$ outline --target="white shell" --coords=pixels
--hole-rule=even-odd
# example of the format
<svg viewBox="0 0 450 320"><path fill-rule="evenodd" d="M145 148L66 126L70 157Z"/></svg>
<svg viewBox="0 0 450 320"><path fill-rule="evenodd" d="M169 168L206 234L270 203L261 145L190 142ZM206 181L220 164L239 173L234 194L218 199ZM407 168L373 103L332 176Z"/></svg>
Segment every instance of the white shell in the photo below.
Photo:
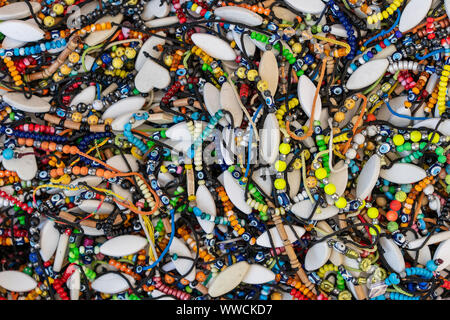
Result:
<svg viewBox="0 0 450 320"><path fill-rule="evenodd" d="M450 263L450 239L448 239L440 243L435 252L433 258L433 260L439 259L443 259L443 263L438 266L437 271L440 271L446 268Z"/></svg>
<svg viewBox="0 0 450 320"><path fill-rule="evenodd" d="M261 188L264 193L271 196L272 192L273 184L270 178L270 170L269 172L267 168L258 168L260 169L254 171L252 175L252 179L255 184L260 188Z"/></svg>
<svg viewBox="0 0 450 320"><path fill-rule="evenodd" d="M135 114L141 117L145 114L149 114L145 111L139 110L140 111L135 111L128 113L122 115L114 119L112 123L111 124L111 128L116 131L124 131L124 127L129 121L131 117ZM133 129L143 124L146 120L142 118L143 119L137 120L136 120L131 124L131 128Z"/></svg>
<svg viewBox="0 0 450 320"><path fill-rule="evenodd" d="M427 239L427 240L426 245L430 245L438 243L450 239L450 231L443 231L445 232L441 232L434 234L430 237L429 238L425 237L419 238L409 242L408 249L413 249L418 247L422 245L425 240Z"/></svg>
<svg viewBox="0 0 450 320"><path fill-rule="evenodd" d="M398 246L394 243L392 239L388 239L385 237L381 237L379 242L384 251L383 255L386 260L386 261L395 272L399 273L405 270L405 262L401 251Z"/></svg>
<svg viewBox="0 0 450 320"><path fill-rule="evenodd" d="M223 40L215 36L209 34L203 33L195 33L191 36L191 40L195 43L194 44L200 48L213 58L221 60L233 60L236 58L236 54L229 44Z"/></svg>
<svg viewBox="0 0 450 320"><path fill-rule="evenodd" d="M129 170L124 160L123 160L121 155L117 155L110 158L106 161L107 164L122 172L129 172ZM126 154L123 156L125 156L133 172L136 172L138 168L138 164L136 158L130 154Z"/></svg>
<svg viewBox="0 0 450 320"><path fill-rule="evenodd" d="M448 17L449 15L450 17L450 0L445 0L445 9Z"/></svg>
<svg viewBox="0 0 450 320"><path fill-rule="evenodd" d="M440 119L438 118L431 118L433 119L428 119L415 124L414 124L413 128L427 127L425 128L435 129L437 124L438 123ZM443 121L442 121L437 129L440 132L445 135L450 135L450 120L445 120Z"/></svg>
<svg viewBox="0 0 450 320"><path fill-rule="evenodd" d="M269 238L268 231L266 231L263 233L257 238L256 243L260 246L265 247L272 248ZM269 230L272 237L272 242L273 240L274 247L283 247L284 245L280 237L276 228L277 227L273 227L269 229ZM297 241L297 238L289 226L285 228L288 238L291 243ZM305 232L305 229L299 226L293 225L293 227L298 236L298 238L301 238Z"/></svg>
<svg viewBox="0 0 450 320"><path fill-rule="evenodd" d="M154 88L161 89L166 88L170 83L170 76L168 70L157 63L150 59L147 59L144 64L135 77L134 82L136 87L140 92L147 93Z"/></svg>
<svg viewBox="0 0 450 320"><path fill-rule="evenodd" d="M303 110L309 118L311 115L316 87L312 81L306 76L302 75L299 79L297 89L298 98L300 103ZM314 114L314 120L319 120L321 114L322 106L320 95L318 95L316 99L315 109Z"/></svg>
<svg viewBox="0 0 450 320"><path fill-rule="evenodd" d="M19 41L5 36L5 37L2 43L2 47L5 49L12 49L21 47L25 45L27 43L23 41Z"/></svg>
<svg viewBox="0 0 450 320"><path fill-rule="evenodd" d="M172 140L184 140L191 141L192 139L189 130L185 121L176 124L167 129L166 134L167 137Z"/></svg>
<svg viewBox="0 0 450 320"><path fill-rule="evenodd" d="M246 274L250 268L250 265L245 261L241 261L230 266L225 269L218 274L210 286L208 292L211 297L217 297L223 295L232 290L239 285Z"/></svg>
<svg viewBox="0 0 450 320"><path fill-rule="evenodd" d="M322 1L318 0L284 0L285 3L296 10L305 13L315 14L319 14L325 9L325 5Z"/></svg>
<svg viewBox="0 0 450 320"><path fill-rule="evenodd" d="M100 236L104 235L104 231L102 230L98 230L98 229L82 225L81 227L82 227L84 233L89 236Z"/></svg>
<svg viewBox="0 0 450 320"><path fill-rule="evenodd" d="M289 196L292 200L298 193L300 188L301 178L301 174L300 169L297 169L293 168L292 171L288 171L287 174L287 180L289 187ZM287 164L288 162L289 164L292 159L293 155L289 154L287 158Z"/></svg>
<svg viewBox="0 0 450 320"><path fill-rule="evenodd" d="M267 163L272 164L276 159L279 154L278 150L280 142L280 133L278 121L274 113L269 113L266 117L263 128L260 132L260 154L263 160Z"/></svg>
<svg viewBox="0 0 450 320"><path fill-rule="evenodd" d="M145 25L150 28L161 27L174 24L179 22L178 19L179 18L175 15L173 16L171 16L157 19L151 20L146 22Z"/></svg>
<svg viewBox="0 0 450 320"><path fill-rule="evenodd" d="M112 191L125 199L125 200L132 201L132 194L129 189L125 189L120 186L117 184L112 184L111 189L112 187ZM122 208L122 206L118 205L121 210Z"/></svg>
<svg viewBox="0 0 450 320"><path fill-rule="evenodd" d="M245 51L248 56L251 57L255 54L256 46L248 34L244 34L243 39ZM234 31L230 32L232 33L233 38L237 45L240 50L243 51L243 48L241 38L241 33L238 33Z"/></svg>
<svg viewBox="0 0 450 320"><path fill-rule="evenodd" d="M159 0L152 0L150 1L144 5L144 10L142 14L141 15L142 19L147 20L149 20L155 17L161 18L165 17L169 14L170 10L170 6L165 2L163 2Z"/></svg>
<svg viewBox="0 0 450 320"><path fill-rule="evenodd" d="M121 235L106 241L100 247L100 251L102 254L114 257L121 257L133 254L143 249L147 244L147 240L141 236L133 235Z"/></svg>
<svg viewBox="0 0 450 320"><path fill-rule="evenodd" d="M342 160L333 166L334 170L340 170L337 172L330 172L329 181L329 183L334 184L336 188L336 192L335 193L340 196L343 194L346 189L347 184L348 180L348 169L343 170L340 169L344 167L349 167L345 164L344 160ZM334 202L328 194L327 196L327 202L330 204L334 203Z"/></svg>
<svg viewBox="0 0 450 320"><path fill-rule="evenodd" d="M175 267L180 274L183 275L192 267L193 261L191 260L180 258L183 256L194 258L193 254L182 240L175 237L173 240L169 250L170 255L176 254L181 257L174 260L172 257L172 262L174 263ZM191 271L185 278L190 281L194 280L196 272L195 266Z"/></svg>
<svg viewBox="0 0 450 320"><path fill-rule="evenodd" d="M39 113L44 113L50 111L50 104L46 101L38 96L32 95L30 99L27 99L22 93L16 92L8 92L3 95L3 101L15 108L26 112Z"/></svg>
<svg viewBox="0 0 450 320"><path fill-rule="evenodd" d="M237 209L247 214L251 214L252 208L246 203L245 199L244 190L228 170L223 172L224 183L224 187L229 198L231 202L235 205Z"/></svg>
<svg viewBox="0 0 450 320"><path fill-rule="evenodd" d="M337 251L338 250L332 249L329 259L331 263L338 266L342 264L343 264L344 260L344 255Z"/></svg>
<svg viewBox="0 0 450 320"><path fill-rule="evenodd" d="M70 183L70 185L76 187L79 183L83 182L92 187L96 187L97 186L101 183L103 179L99 177L95 176L84 176L86 177L81 177L74 180ZM64 194L69 197L77 195L85 191L85 189L81 189L79 190L74 191L68 190L63 190Z"/></svg>
<svg viewBox="0 0 450 320"><path fill-rule="evenodd" d="M304 219L306 219L310 216L314 206L311 201L308 199L297 203L292 206L291 211L296 215ZM329 206L326 208L320 208L320 213L316 212L312 217L311 220L324 220L334 216L339 213L339 209L334 206Z"/></svg>
<svg viewBox="0 0 450 320"><path fill-rule="evenodd" d="M204 85L203 90L203 97L207 111L209 112L211 116L215 116L214 115L217 111L221 109L220 104L220 92L215 86L208 82Z"/></svg>
<svg viewBox="0 0 450 320"><path fill-rule="evenodd" d="M96 92L96 86L90 86L84 89L74 97L70 103L70 106L76 106L80 103L90 104L95 100Z"/></svg>
<svg viewBox="0 0 450 320"><path fill-rule="evenodd" d="M0 32L6 36L13 39L20 41L29 42L37 41L43 39L45 32L40 29L36 24L29 23L21 20L8 20L0 23Z"/></svg>
<svg viewBox="0 0 450 320"><path fill-rule="evenodd" d="M379 109L377 115L377 119L382 120L388 121L397 126L404 127L408 126L411 122L410 120L405 118L399 117L395 115L389 110L385 104ZM407 95L402 95L404 96L399 96L394 98L390 100L389 104L392 109L398 114L407 116L411 116L411 110L404 107L404 102L407 101Z"/></svg>
<svg viewBox="0 0 450 320"><path fill-rule="evenodd" d="M80 272L78 268L76 268L74 272L69 278L67 282L67 285L70 290L70 299L73 300L77 300L79 299L80 285Z"/></svg>
<svg viewBox="0 0 450 320"><path fill-rule="evenodd" d="M216 206L213 198L208 188L204 185L199 185L197 189L196 196L197 207L203 212L210 215L214 217L216 216ZM207 233L212 233L213 229L214 229L215 223L210 221L204 220L199 217L196 217L199 223L203 230Z"/></svg>
<svg viewBox="0 0 450 320"><path fill-rule="evenodd" d="M226 6L224 7L220 7L214 10L214 15L228 21L237 23L241 23L250 26L256 26L260 25L263 21L262 17L252 11L242 7L234 6Z"/></svg>
<svg viewBox="0 0 450 320"><path fill-rule="evenodd" d="M30 10L26 3L24 2L16 2L4 6L0 8L0 20L22 19L30 16L31 15ZM37 13L41 8L41 7L40 3L36 2L32 1L34 2L29 2L31 5L33 12L33 13Z"/></svg>
<svg viewBox="0 0 450 320"><path fill-rule="evenodd" d="M36 159L33 148L28 147L26 148L18 148L13 151L23 154L28 153L34 153L32 154L28 154L19 158L15 158L7 160L3 158L3 165L6 170L13 171L17 172L18 177L22 180L28 181L34 178L36 174L37 170L37 166Z"/></svg>
<svg viewBox="0 0 450 320"><path fill-rule="evenodd" d="M260 284L269 282L274 280L275 278L275 273L273 272L269 269L265 267L258 264L251 264L250 267L245 276L242 280L242 282L250 284Z"/></svg>
<svg viewBox="0 0 450 320"><path fill-rule="evenodd" d="M101 292L107 294L116 294L128 290L129 286L126 280L118 274L109 272L97 278L92 284L92 288L96 291ZM128 279L133 286L135 282L135 279L129 275L122 273L122 275Z"/></svg>
<svg viewBox="0 0 450 320"><path fill-rule="evenodd" d="M223 109L228 111L232 114L233 118L233 126L236 127L240 126L243 118L243 113L233 89L229 83L225 82L222 86L220 93L220 104ZM228 115L225 115L225 119L230 122Z"/></svg>
<svg viewBox="0 0 450 320"><path fill-rule="evenodd" d="M106 109L102 116L102 119L113 118L113 119L130 112L139 110L145 103L145 98L140 96L132 96L118 101Z"/></svg>
<svg viewBox="0 0 450 320"><path fill-rule="evenodd" d="M279 80L278 69L278 64L275 56L272 51L267 51L263 53L261 58L258 70L259 75L261 79L267 81L269 89L273 97L276 93L278 85Z"/></svg>
<svg viewBox="0 0 450 320"><path fill-rule="evenodd" d="M92 32L86 37L84 41L87 45L91 47L96 45L104 41L115 33L118 27L119 26L114 26L110 29ZM120 24L122 22L123 18L123 14L119 13L119 14L115 16L111 16L109 15L101 18L94 23L96 24L107 23L107 22Z"/></svg>
<svg viewBox="0 0 450 320"><path fill-rule="evenodd" d="M431 253L428 245L426 245L418 251L414 251L408 250L406 251L413 260L416 256L417 252L419 253L417 260L418 263L424 265L430 260L431 260ZM407 241L411 241L415 239L413 232L412 232L408 230L405 235Z"/></svg>
<svg viewBox="0 0 450 320"><path fill-rule="evenodd" d="M398 27L400 32L405 32L413 28L419 24L425 17L432 4L432 0L410 0L403 10L401 16Z"/></svg>
<svg viewBox="0 0 450 320"><path fill-rule="evenodd" d="M356 193L356 197L363 200L368 197L376 183L379 176L381 164L380 157L374 153L366 163L363 167L360 174L357 182Z"/></svg>
<svg viewBox="0 0 450 320"><path fill-rule="evenodd" d="M426 174L425 170L420 167L410 163L396 163L389 169L384 169L380 171L380 177L393 183L400 184L406 184L415 183L425 178Z"/></svg>
<svg viewBox="0 0 450 320"><path fill-rule="evenodd" d="M27 292L33 290L37 286L37 282L33 278L26 274L22 272L10 270L11 271L4 271L0 272L0 286L10 291L15 292Z"/></svg>
<svg viewBox="0 0 450 320"><path fill-rule="evenodd" d="M80 209L88 213L92 213L97 209L101 202L100 200L94 200L92 199L88 200L83 200L79 206ZM101 206L96 213L99 214L108 214L112 213L114 209L114 205L110 203L106 202L103 202Z"/></svg>
<svg viewBox="0 0 450 320"><path fill-rule="evenodd" d="M57 272L61 271L62 265L64 261L64 259L66 255L68 244L69 237L66 233L62 233L59 238L55 256L53 264L53 269L56 273Z"/></svg>
<svg viewBox="0 0 450 320"><path fill-rule="evenodd" d="M144 43L139 51L138 56L137 54L135 65L135 69L139 71L142 67L144 64L144 62L149 59L145 57L144 52L148 52L148 54L152 57L156 59L159 59L162 53L159 51L154 49L155 46L160 45L164 45L165 43L165 39L155 36L150 36ZM163 31L159 31L155 33L160 36L164 36L166 35ZM155 0L158 1L159 3L159 0Z"/></svg>
<svg viewBox="0 0 450 320"><path fill-rule="evenodd" d="M348 80L346 85L349 90L357 90L368 86L375 82L379 78L384 74L388 67L389 63L388 59L376 59L368 62L364 64L354 71Z"/></svg>
<svg viewBox="0 0 450 320"><path fill-rule="evenodd" d="M50 260L54 253L55 253L60 235L59 231L54 227L55 223L51 220L47 220L44 225L40 233L40 244L41 248L40 253L42 258L44 262Z"/></svg>
<svg viewBox="0 0 450 320"><path fill-rule="evenodd" d="M327 262L331 254L332 249L328 245L326 241L322 241L312 246L308 251L305 257L305 261L304 266L307 271L311 271L319 269L322 266Z"/></svg>

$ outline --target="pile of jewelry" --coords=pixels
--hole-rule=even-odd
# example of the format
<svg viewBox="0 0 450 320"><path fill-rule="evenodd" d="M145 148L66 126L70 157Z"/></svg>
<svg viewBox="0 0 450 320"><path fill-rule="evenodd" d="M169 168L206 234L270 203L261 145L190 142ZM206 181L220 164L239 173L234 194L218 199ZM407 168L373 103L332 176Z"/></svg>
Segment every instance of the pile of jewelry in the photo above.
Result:
<svg viewBox="0 0 450 320"><path fill-rule="evenodd" d="M450 0L247 0L74 0L0 1L0 140L0 300L118 300L432 300L449 298L450 284L450 111L447 91L450 72Z"/></svg>

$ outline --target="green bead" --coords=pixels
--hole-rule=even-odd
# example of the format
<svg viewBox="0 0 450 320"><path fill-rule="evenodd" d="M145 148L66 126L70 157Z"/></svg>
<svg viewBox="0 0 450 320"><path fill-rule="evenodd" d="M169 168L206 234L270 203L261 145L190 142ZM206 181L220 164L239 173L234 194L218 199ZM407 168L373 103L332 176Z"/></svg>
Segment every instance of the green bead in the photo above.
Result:
<svg viewBox="0 0 450 320"><path fill-rule="evenodd" d="M15 120L15 113L13 112L12 111L9 115L9 117L11 120Z"/></svg>
<svg viewBox="0 0 450 320"><path fill-rule="evenodd" d="M442 155L438 157L438 162L441 163L445 163L446 161L446 156Z"/></svg>
<svg viewBox="0 0 450 320"><path fill-rule="evenodd" d="M208 67L208 65L207 64L203 64L202 66L202 70L205 71L207 71Z"/></svg>
<svg viewBox="0 0 450 320"><path fill-rule="evenodd" d="M420 150L421 150L428 144L426 142L422 142L419 144Z"/></svg>
<svg viewBox="0 0 450 320"><path fill-rule="evenodd" d="M392 221L388 223L387 226L389 232L393 232L397 230L398 230L398 224L394 221Z"/></svg>
<svg viewBox="0 0 450 320"><path fill-rule="evenodd" d="M409 151L412 150L412 147L410 142L406 142L404 145L405 149L405 151Z"/></svg>
<svg viewBox="0 0 450 320"><path fill-rule="evenodd" d="M256 32L251 32L251 36L250 34L251 39L255 39L256 37Z"/></svg>
<svg viewBox="0 0 450 320"><path fill-rule="evenodd" d="M298 72L296 73L298 77L302 76L304 74L304 70L298 70L300 71L296 71Z"/></svg>
<svg viewBox="0 0 450 320"><path fill-rule="evenodd" d="M397 152L403 152L404 150L404 145L399 145L401 146L397 146L396 150L397 148Z"/></svg>
<svg viewBox="0 0 450 320"><path fill-rule="evenodd" d="M444 153L444 148L440 147L438 147L435 149L435 153L439 156L443 155ZM426 144L425 141L424 143Z"/></svg>

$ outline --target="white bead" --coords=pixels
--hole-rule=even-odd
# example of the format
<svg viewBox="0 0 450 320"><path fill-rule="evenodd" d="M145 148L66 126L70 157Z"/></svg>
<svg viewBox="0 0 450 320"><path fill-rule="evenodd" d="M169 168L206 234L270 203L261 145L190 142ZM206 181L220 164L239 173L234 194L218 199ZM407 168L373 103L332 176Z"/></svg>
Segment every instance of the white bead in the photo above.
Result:
<svg viewBox="0 0 450 320"><path fill-rule="evenodd" d="M351 148L346 152L345 156L349 159L351 160L355 158L357 153L356 154L356 150Z"/></svg>
<svg viewBox="0 0 450 320"><path fill-rule="evenodd" d="M360 133L356 134L353 138L353 141L359 145L363 144L365 141L365 136Z"/></svg>
<svg viewBox="0 0 450 320"><path fill-rule="evenodd" d="M423 190L423 191L425 194L426 195L431 195L434 191L434 186L430 184L428 184Z"/></svg>

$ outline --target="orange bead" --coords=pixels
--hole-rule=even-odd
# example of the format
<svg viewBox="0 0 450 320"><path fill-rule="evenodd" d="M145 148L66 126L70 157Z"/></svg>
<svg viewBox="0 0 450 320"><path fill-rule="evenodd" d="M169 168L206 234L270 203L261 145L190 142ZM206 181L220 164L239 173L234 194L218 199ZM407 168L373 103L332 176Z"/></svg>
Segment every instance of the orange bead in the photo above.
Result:
<svg viewBox="0 0 450 320"><path fill-rule="evenodd" d="M24 145L26 141L26 139L24 138L18 138L17 140L19 145Z"/></svg>
<svg viewBox="0 0 450 320"><path fill-rule="evenodd" d="M81 175L86 176L88 173L88 168L84 166L82 166L80 171Z"/></svg>
<svg viewBox="0 0 450 320"><path fill-rule="evenodd" d="M96 170L96 175L99 177L103 177L104 171L105 170L100 168Z"/></svg>
<svg viewBox="0 0 450 320"><path fill-rule="evenodd" d="M50 175L52 178L56 178L58 176L57 171L56 169L52 169L50 172Z"/></svg>
<svg viewBox="0 0 450 320"><path fill-rule="evenodd" d="M74 155L78 153L78 148L75 146L71 146L70 150L70 154Z"/></svg>
<svg viewBox="0 0 450 320"><path fill-rule="evenodd" d="M41 144L41 148L44 150L48 150L48 148L49 142L45 141L44 140Z"/></svg>
<svg viewBox="0 0 450 320"><path fill-rule="evenodd" d="M164 278L166 283L170 284L174 283L174 278L167 274L166 274Z"/></svg>
<svg viewBox="0 0 450 320"><path fill-rule="evenodd" d="M204 282L206 279L206 275L202 272L197 272L196 276L196 280L200 282Z"/></svg>
<svg viewBox="0 0 450 320"><path fill-rule="evenodd" d="M57 169L57 174L60 176L64 175L64 168L60 167L58 168Z"/></svg>
<svg viewBox="0 0 450 320"><path fill-rule="evenodd" d="M55 142L50 142L48 148L50 151L54 151L56 150L56 146L57 146Z"/></svg>
<svg viewBox="0 0 450 320"><path fill-rule="evenodd" d="M81 170L82 169L78 166L74 166L72 169L72 173L75 175L79 175Z"/></svg>
<svg viewBox="0 0 450 320"><path fill-rule="evenodd" d="M109 171L110 170L105 170L104 174L103 175L104 178L107 179L111 179L113 176L113 172Z"/></svg>
<svg viewBox="0 0 450 320"><path fill-rule="evenodd" d="M70 151L70 146L68 145L64 145L62 151L64 152L62 153L68 154Z"/></svg>
<svg viewBox="0 0 450 320"><path fill-rule="evenodd" d="M26 141L26 145L30 147L34 145L33 144L34 140L31 138L27 138Z"/></svg>

